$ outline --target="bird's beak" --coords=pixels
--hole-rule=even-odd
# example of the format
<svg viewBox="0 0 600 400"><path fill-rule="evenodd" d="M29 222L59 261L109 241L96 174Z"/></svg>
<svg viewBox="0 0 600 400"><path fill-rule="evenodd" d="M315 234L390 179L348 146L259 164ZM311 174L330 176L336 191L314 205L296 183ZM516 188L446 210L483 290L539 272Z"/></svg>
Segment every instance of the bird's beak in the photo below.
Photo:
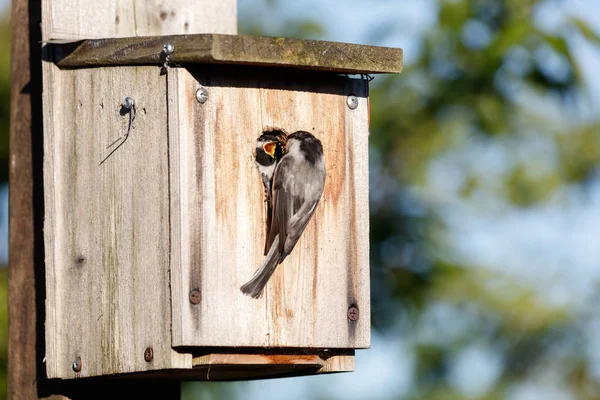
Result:
<svg viewBox="0 0 600 400"><path fill-rule="evenodd" d="M275 158L276 142L269 142L263 145L263 150L273 158Z"/></svg>

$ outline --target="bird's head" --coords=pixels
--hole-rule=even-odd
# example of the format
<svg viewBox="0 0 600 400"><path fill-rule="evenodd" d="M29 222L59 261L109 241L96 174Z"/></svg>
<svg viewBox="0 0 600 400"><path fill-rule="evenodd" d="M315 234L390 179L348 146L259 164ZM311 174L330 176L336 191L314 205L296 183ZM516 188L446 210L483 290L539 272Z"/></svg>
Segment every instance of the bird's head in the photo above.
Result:
<svg viewBox="0 0 600 400"><path fill-rule="evenodd" d="M258 138L256 148L256 161L263 165L268 165L278 161L286 152L286 148L287 134L283 131L279 129L264 130L262 135Z"/></svg>

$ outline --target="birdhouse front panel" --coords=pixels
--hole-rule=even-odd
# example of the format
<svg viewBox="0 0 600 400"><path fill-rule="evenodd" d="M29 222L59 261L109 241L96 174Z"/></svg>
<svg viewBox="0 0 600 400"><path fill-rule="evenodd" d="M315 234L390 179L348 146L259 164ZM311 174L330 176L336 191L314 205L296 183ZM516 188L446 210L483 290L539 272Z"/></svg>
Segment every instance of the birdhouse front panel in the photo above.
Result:
<svg viewBox="0 0 600 400"><path fill-rule="evenodd" d="M368 102L366 81L328 74L285 73L280 70L230 69L179 69L169 71L168 77L169 153L171 216L171 289L173 346L276 348L364 348L370 345L368 185ZM321 142L325 172L323 190L313 213L289 255L279 264L257 298L244 294L240 288L249 281L269 256L265 244L268 234L269 205L274 207L275 220L283 207L278 205L293 185L318 185L319 171L310 168L310 150L305 159L284 171L283 165L293 165L294 137L308 138L312 136ZM279 200L270 203L257 162L257 151L274 149L256 141L265 132L283 132L289 141L274 175L273 192L279 193ZM309 207L301 208L302 200L296 200L301 211L291 218L299 218ZM300 148L311 149L310 143L298 141ZM284 181L291 182L286 188L276 186ZM309 134L293 134L299 130Z"/></svg>

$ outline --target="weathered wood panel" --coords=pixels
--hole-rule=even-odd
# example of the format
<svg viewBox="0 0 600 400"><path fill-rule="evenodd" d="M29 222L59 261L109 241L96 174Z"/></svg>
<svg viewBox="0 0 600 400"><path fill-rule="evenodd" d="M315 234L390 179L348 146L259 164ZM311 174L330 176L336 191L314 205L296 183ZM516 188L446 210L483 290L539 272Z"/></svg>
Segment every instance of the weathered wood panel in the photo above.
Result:
<svg viewBox="0 0 600 400"><path fill-rule="evenodd" d="M323 78L302 75L282 77L250 76L239 73L221 75L177 69L169 77L170 106L171 178L173 253L181 267L172 271L173 346L297 347L310 348L366 348L370 341L368 218L368 105L365 81L330 76ZM263 259L265 208L263 204L263 188L253 157L256 139L265 127L278 127L290 132L307 129L323 141L327 174L325 192L314 216L293 252L279 267L267 286L264 296L257 300L243 295L238 288L252 276ZM195 91L202 83L210 96L204 105L195 100ZM348 321L347 310L352 304L360 309L359 321ZM358 95L359 107L352 111L347 105L347 96L351 93ZM200 290L200 303L194 305L187 298L192 289Z"/></svg>
<svg viewBox="0 0 600 400"><path fill-rule="evenodd" d="M163 368L191 368L191 355L179 355L170 348L169 255L168 152L166 102L166 78L153 67L62 71L49 63L44 63L44 172L46 212L45 235L47 285L46 354L48 376L64 378ZM42 40L122 37L177 34L222 33L233 34L237 33L236 0L177 0L166 3L154 0L102 0L91 2L83 0L42 0ZM124 132L129 117L119 115L119 105L127 95L136 99L138 111L131 138L100 167L99 163L109 150L105 147ZM76 352L83 360L82 372L76 375L71 368ZM154 358L150 363L144 360L145 346L153 346Z"/></svg>
<svg viewBox="0 0 600 400"><path fill-rule="evenodd" d="M49 377L89 376L177 367L191 368L191 355L179 355L171 349L169 270L169 202L166 80L155 67L125 67L117 68L47 72L44 84L45 129L44 142L45 149L44 172L46 214L45 235L47 287L46 364ZM121 113L121 104L127 95L135 99L137 112L129 138L103 164L99 163L117 146L107 147L127 132L130 115ZM72 366L75 357L82 357L81 373L74 373ZM153 347L154 359L149 363L143 358L146 347ZM58 68L45 63L46 70Z"/></svg>
<svg viewBox="0 0 600 400"><path fill-rule="evenodd" d="M46 397L52 391L48 380L38 374L44 355L44 336L41 330L44 320L44 291L43 282L44 272L42 240L43 236L42 223L43 218L42 177L43 140L41 106L42 81L41 76L41 56L38 43L41 38L39 29L41 1L29 0L12 0L11 31L11 80L9 194L9 246L8 311L9 315L8 338L8 398L14 400L26 400Z"/></svg>
<svg viewBox="0 0 600 400"><path fill-rule="evenodd" d="M204 33L218 33L235 34L237 30L237 0L197 0L193 2L186 0L172 0L167 2L156 0L130 0L126 1L106 0L44 0L42 26L44 40L59 39L81 39L181 34Z"/></svg>
<svg viewBox="0 0 600 400"><path fill-rule="evenodd" d="M214 34L199 34L197 35L179 35L148 37L136 37L90 40L68 43L53 43L55 62L61 67L72 67L158 64L162 62L162 50L165 43L174 44L175 52L169 57L174 64L222 64L268 66L347 73L399 73L402 69L402 49L312 40L285 38Z"/></svg>
<svg viewBox="0 0 600 400"><path fill-rule="evenodd" d="M343 353L339 353L326 356L314 354L233 354L212 353L193 358L194 374L196 380L223 380L256 379L273 377L296 376L331 373L348 372L354 371L354 350L348 350Z"/></svg>

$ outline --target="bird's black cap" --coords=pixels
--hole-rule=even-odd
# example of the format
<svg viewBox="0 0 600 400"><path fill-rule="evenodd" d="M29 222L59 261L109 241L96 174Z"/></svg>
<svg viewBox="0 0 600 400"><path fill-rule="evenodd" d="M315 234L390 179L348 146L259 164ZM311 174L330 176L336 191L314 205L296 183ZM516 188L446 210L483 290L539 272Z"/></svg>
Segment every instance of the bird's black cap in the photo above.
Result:
<svg viewBox="0 0 600 400"><path fill-rule="evenodd" d="M321 141L314 136L310 133L305 131L297 131L288 136L288 140L295 139L300 141L300 149L304 155L306 160L313 165L323 156L323 147Z"/></svg>

